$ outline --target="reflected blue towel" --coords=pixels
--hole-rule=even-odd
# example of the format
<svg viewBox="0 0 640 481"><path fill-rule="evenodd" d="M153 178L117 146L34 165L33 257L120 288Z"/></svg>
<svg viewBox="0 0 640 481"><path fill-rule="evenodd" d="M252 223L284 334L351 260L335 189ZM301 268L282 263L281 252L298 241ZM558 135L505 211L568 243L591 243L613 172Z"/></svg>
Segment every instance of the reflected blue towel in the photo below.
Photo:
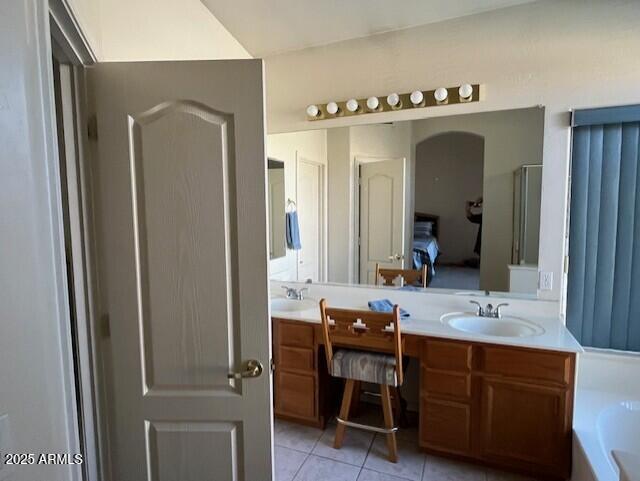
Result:
<svg viewBox="0 0 640 481"><path fill-rule="evenodd" d="M292 250L297 250L301 249L301 244L300 240L299 227L298 216L296 211L291 212L286 212L286 239L287 247Z"/></svg>
<svg viewBox="0 0 640 481"><path fill-rule="evenodd" d="M386 299L377 300L369 301L368 304L370 310L378 312L392 312L394 304L390 300ZM411 315L406 311L400 307L400 314L401 318L407 318Z"/></svg>

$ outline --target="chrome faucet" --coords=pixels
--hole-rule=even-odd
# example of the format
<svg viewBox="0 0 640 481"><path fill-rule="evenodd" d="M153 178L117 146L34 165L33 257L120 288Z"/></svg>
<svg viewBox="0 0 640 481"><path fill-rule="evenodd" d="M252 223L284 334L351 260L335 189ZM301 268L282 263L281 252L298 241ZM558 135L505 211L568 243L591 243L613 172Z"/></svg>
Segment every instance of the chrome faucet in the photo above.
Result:
<svg viewBox="0 0 640 481"><path fill-rule="evenodd" d="M291 287L285 286L281 286L282 288L286 290L286 295L287 299L299 300L303 300L303 293L309 289L305 287L306 288L296 289Z"/></svg>
<svg viewBox="0 0 640 481"><path fill-rule="evenodd" d="M470 303L477 306L477 316L481 317L494 318L500 319L502 317L501 308L510 305L507 303L500 303L494 307L490 302L487 306L483 308L481 304L477 301L471 300Z"/></svg>

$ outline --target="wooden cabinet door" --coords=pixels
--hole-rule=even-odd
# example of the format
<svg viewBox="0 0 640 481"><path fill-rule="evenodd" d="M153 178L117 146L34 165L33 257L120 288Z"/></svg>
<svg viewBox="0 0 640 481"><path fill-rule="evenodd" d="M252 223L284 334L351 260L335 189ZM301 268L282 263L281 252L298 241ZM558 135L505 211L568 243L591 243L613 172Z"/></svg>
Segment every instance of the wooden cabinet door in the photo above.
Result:
<svg viewBox="0 0 640 481"><path fill-rule="evenodd" d="M545 472L561 475L568 472L571 455L571 426L566 414L569 392L564 389L506 380L498 378L485 377L482 381L481 408L482 441L481 443L482 457L521 467L541 466Z"/></svg>
<svg viewBox="0 0 640 481"><path fill-rule="evenodd" d="M316 419L316 413L315 402L316 398L315 393L316 387L315 376L311 375L284 371L276 373L275 395L275 407L276 413L286 416L297 417L312 421Z"/></svg>
<svg viewBox="0 0 640 481"><path fill-rule="evenodd" d="M471 444L471 406L467 403L463 403L430 397L422 395L420 410L420 446L430 449L450 453L466 455L470 454Z"/></svg>

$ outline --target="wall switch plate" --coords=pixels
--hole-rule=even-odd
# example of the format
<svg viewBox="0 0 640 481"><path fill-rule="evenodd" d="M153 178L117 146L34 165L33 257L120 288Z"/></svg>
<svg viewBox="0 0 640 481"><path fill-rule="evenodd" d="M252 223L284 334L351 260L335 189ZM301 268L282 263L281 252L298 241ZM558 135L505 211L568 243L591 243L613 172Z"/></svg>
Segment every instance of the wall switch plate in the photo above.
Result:
<svg viewBox="0 0 640 481"><path fill-rule="evenodd" d="M539 289L543 291L548 291L552 290L553 286L553 272L547 271L539 271Z"/></svg>

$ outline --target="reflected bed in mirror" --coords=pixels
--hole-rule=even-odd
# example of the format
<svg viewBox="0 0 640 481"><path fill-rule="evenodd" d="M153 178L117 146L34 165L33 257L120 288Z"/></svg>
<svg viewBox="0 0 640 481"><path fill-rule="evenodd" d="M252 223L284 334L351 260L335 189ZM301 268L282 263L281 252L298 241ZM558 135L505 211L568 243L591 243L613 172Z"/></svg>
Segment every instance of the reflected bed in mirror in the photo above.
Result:
<svg viewBox="0 0 640 481"><path fill-rule="evenodd" d="M293 158L291 164L284 159L285 169L295 165L295 158L303 157L328 167L323 171L327 208L323 231L328 233L326 256L318 261L326 268L328 282L355 285L382 285L385 281L377 273L381 268L412 271L397 277L388 288L404 287L406 277L419 290L424 284L420 274L426 266L428 289L447 289L456 292L507 292L528 297L536 295L544 117L544 108L534 108L460 115L390 123L340 127L301 132L269 135L268 154L282 156L285 145ZM298 280L296 272L282 270L272 277L282 280ZM299 186L288 185L281 199L295 196ZM289 178L300 180L294 172Z"/></svg>

